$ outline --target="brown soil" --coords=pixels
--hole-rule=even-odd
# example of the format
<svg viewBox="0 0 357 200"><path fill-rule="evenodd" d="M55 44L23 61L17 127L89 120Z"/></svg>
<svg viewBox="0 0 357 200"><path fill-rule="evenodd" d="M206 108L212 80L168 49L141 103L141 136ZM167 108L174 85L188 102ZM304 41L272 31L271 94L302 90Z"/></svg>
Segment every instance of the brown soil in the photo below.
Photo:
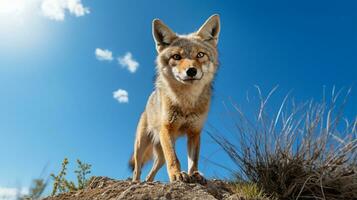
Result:
<svg viewBox="0 0 357 200"><path fill-rule="evenodd" d="M123 199L134 200L144 200L157 199L161 200L172 199L180 199L184 200L199 199L209 200L220 199L242 199L232 193L228 183L220 180L209 180L206 185L202 185L195 183L190 183L176 182L172 183L148 182L134 183L128 180L125 181L121 180L116 180L105 177L93 177L89 184L85 189L74 192L66 193L55 196L45 198L45 200L73 200L71 199L80 200L119 200Z"/></svg>

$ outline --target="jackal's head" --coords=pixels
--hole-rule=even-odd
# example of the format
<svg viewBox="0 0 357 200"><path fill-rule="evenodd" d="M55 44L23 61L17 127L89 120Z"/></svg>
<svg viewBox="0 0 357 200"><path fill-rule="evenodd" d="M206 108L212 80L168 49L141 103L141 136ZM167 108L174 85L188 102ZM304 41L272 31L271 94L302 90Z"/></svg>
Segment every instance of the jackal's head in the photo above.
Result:
<svg viewBox="0 0 357 200"><path fill-rule="evenodd" d="M218 65L217 56L217 46L220 29L220 21L218 15L213 15L204 23L198 31L187 35L179 35L175 33L159 19L155 19L153 22L153 35L155 40L157 52L158 52L157 65L159 75L167 81L174 84L183 84L187 85L198 84L207 84L212 82Z"/></svg>

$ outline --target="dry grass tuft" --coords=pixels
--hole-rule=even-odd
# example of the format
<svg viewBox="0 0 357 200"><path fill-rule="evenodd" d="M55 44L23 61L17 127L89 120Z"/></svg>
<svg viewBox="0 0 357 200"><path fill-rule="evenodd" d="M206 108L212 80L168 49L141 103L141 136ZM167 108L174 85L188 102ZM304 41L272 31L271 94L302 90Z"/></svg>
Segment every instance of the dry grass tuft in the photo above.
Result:
<svg viewBox="0 0 357 200"><path fill-rule="evenodd" d="M254 183L236 182L234 183L232 183L232 191L236 194L243 199L252 200L273 200L273 199L269 197L264 193L262 189L258 187L258 185Z"/></svg>
<svg viewBox="0 0 357 200"><path fill-rule="evenodd" d="M260 99L258 113L253 117L249 117L233 103L235 127L235 135L238 139L236 144L215 132L209 132L212 137L228 154L238 167L235 174L239 181L254 182L265 194L270 194L278 199L307 199L350 200L357 199L357 118L353 119L352 123L343 118L343 112L350 90L336 92L332 90L331 100L327 103L324 97L321 103L311 101L297 106L287 95L275 115L270 115L267 111L267 103L276 88L271 91L266 98L262 98L261 90L257 87ZM346 94L342 97L342 93Z"/></svg>

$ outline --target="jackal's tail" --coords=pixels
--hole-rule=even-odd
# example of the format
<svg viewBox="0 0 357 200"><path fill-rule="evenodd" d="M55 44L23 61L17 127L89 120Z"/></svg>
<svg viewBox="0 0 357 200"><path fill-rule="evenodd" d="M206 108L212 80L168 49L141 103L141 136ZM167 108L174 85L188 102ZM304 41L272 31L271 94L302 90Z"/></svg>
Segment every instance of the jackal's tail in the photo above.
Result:
<svg viewBox="0 0 357 200"><path fill-rule="evenodd" d="M143 166L153 158L153 147L152 145L148 145L146 148L142 157L142 164L141 168ZM130 167L131 171L133 171L135 167L134 155L133 152L129 160L128 165L129 163L129 169Z"/></svg>
<svg viewBox="0 0 357 200"><path fill-rule="evenodd" d="M134 169L135 165L133 153L132 152L132 156L131 154L128 164L128 165L132 172Z"/></svg>

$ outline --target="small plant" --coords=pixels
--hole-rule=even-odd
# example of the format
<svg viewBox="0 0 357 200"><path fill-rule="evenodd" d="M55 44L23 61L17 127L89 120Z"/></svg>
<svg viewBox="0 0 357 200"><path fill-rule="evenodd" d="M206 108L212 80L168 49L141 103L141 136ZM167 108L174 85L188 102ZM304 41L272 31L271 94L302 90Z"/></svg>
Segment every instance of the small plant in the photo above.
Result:
<svg viewBox="0 0 357 200"><path fill-rule="evenodd" d="M69 162L67 158L65 158L62 163L62 166L60 171L58 175L52 174L50 175L53 179L54 180L52 193L50 194L53 196L57 194L57 192L62 193L67 192L67 181L65 178L65 177L67 173L67 166Z"/></svg>
<svg viewBox="0 0 357 200"><path fill-rule="evenodd" d="M90 174L91 173L90 168L91 170L91 165L86 163L84 163L78 159L77 158L78 169L74 171L77 175L77 178L78 184L76 189L79 190L85 188L88 184L89 180L86 176Z"/></svg>
<svg viewBox="0 0 357 200"><path fill-rule="evenodd" d="M234 112L230 112L234 122L234 136L238 139L237 143L222 136L218 133L210 132L211 137L222 147L236 165L235 176L238 182L247 182L256 183L260 190L277 198L283 200L321 199L336 200L357 200L357 116L350 122L343 117L343 110L351 90L347 91L345 97L341 99L341 91L337 92L333 89L331 97L331 101L327 102L324 97L322 102L315 102L311 101L297 106L293 100L290 105L288 96L286 96L274 115L267 111L267 101L276 88L270 92L267 98L263 98L258 87L259 94L259 108L256 114L250 115L244 112L237 106L233 104Z"/></svg>
<svg viewBox="0 0 357 200"><path fill-rule="evenodd" d="M77 186L73 181L69 181L66 179L67 171L67 166L69 162L67 158L65 158L62 163L62 166L60 171L58 175L52 174L51 175L52 179L54 180L52 193L50 194L53 196L57 194L68 192L71 192L79 190L85 188L89 182L89 180L87 177L91 172L90 170L91 166L90 164L84 163L78 159L77 160L77 170L74 171L77 175Z"/></svg>

